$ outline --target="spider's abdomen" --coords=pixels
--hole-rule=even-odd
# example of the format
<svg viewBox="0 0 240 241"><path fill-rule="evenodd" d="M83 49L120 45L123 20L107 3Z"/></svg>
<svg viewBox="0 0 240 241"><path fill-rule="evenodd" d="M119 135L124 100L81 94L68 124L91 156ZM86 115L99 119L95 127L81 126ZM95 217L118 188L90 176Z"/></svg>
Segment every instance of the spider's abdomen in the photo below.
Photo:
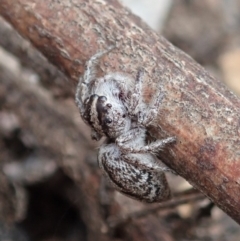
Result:
<svg viewBox="0 0 240 241"><path fill-rule="evenodd" d="M170 196L170 190L167 181L163 172L159 172L150 170L143 167L131 164L126 161L124 155L122 155L115 144L112 144L107 146L102 147L99 154L99 163L105 174L110 180L118 191L122 192L122 193L135 199L147 202L159 202L168 199ZM150 155L149 153L145 155ZM144 155L141 157L144 158Z"/></svg>

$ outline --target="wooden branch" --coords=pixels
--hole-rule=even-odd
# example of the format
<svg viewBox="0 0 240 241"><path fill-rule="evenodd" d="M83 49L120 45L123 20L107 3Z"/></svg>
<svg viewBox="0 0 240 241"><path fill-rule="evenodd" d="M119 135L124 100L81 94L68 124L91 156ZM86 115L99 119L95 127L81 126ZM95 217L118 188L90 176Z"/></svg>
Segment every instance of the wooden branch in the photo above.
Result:
<svg viewBox="0 0 240 241"><path fill-rule="evenodd" d="M28 39L53 63L66 73L75 83L84 70L84 64L93 54L114 44L117 48L105 57L100 66L103 73L116 71L128 73L134 77L139 67L144 67L146 72L146 84L144 90L147 102L152 96L164 92L165 96L155 125L150 129L156 137L177 136L177 144L159 155L162 160L205 194L240 224L240 156L239 152L240 140L240 101L220 83L212 78L206 71L189 57L152 31L136 17L130 13L115 0L89 1L82 0L74 1L65 0L59 1L47 0L43 1L29 0L0 0L0 14L12 24L16 30Z"/></svg>

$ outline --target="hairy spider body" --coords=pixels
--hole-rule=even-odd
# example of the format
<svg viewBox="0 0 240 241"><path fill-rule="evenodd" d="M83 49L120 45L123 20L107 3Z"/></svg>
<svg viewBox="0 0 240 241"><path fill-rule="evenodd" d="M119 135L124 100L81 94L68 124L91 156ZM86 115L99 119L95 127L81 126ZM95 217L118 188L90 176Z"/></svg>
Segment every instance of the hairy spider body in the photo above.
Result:
<svg viewBox="0 0 240 241"><path fill-rule="evenodd" d="M117 190L126 195L136 199L148 202L156 202L161 201L167 199L170 195L170 190L167 183L164 172L163 173L164 167L159 165L159 161L155 157L155 156L149 153L123 153L118 145L114 143L110 143L101 147L99 153L99 166L104 172L106 176ZM145 130L141 128L141 133L137 140L132 140L127 143L129 148L133 148L145 145ZM166 171L168 169L165 167Z"/></svg>
<svg viewBox="0 0 240 241"><path fill-rule="evenodd" d="M148 202L154 202L163 200L169 198L170 192L165 176L164 171L171 171L159 161L154 154L164 147L167 144L175 141L175 137L170 137L165 139L155 141L146 146L146 126L152 122L157 113L158 106L160 105L163 95L159 95L149 107L143 100L142 93L143 69L139 70L135 81L126 74L115 73L106 75L100 78L96 78L96 66L99 59L112 49L95 54L87 63L86 69L82 78L80 78L76 93L76 102L82 117L87 124L91 126L92 130L92 138L98 140L105 135L109 140L108 144L100 146L98 161L100 167L116 189L124 194L136 199Z"/></svg>

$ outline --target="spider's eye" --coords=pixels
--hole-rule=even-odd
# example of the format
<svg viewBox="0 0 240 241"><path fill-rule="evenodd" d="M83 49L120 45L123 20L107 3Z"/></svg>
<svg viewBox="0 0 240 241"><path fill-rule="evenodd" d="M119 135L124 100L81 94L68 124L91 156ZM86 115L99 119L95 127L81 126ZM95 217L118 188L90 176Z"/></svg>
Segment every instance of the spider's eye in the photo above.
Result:
<svg viewBox="0 0 240 241"><path fill-rule="evenodd" d="M108 124L112 123L112 119L110 118L106 118L105 121L106 124Z"/></svg>
<svg viewBox="0 0 240 241"><path fill-rule="evenodd" d="M98 97L98 99L99 103L103 103L108 99L104 96L102 96Z"/></svg>
<svg viewBox="0 0 240 241"><path fill-rule="evenodd" d="M122 118L125 118L127 116L124 114L123 113Z"/></svg>
<svg viewBox="0 0 240 241"><path fill-rule="evenodd" d="M111 106L113 105L109 103L108 102L106 106L109 108L113 107Z"/></svg>

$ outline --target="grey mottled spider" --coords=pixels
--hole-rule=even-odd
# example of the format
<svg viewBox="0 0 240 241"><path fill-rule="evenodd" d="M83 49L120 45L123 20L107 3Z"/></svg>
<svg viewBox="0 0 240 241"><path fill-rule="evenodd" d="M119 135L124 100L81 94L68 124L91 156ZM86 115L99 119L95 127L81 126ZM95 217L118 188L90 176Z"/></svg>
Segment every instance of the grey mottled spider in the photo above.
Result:
<svg viewBox="0 0 240 241"><path fill-rule="evenodd" d="M83 77L80 78L76 93L76 103L84 120L92 129L92 138L98 140L105 135L108 139L108 143L100 147L98 159L100 167L116 189L122 193L139 200L149 202L155 202L167 199L170 195L170 191L165 176L164 171L171 171L159 161L154 154L165 147L166 144L174 142L176 138L170 137L162 140L158 140L147 145L145 140L146 138L146 126L150 124L156 115L163 96L159 95L149 106L143 101L142 95L143 69L139 70L135 80L125 74L119 73L112 73L99 78L96 75L96 67L100 58L105 54L109 52L112 48L96 54L87 62L85 71Z"/></svg>

